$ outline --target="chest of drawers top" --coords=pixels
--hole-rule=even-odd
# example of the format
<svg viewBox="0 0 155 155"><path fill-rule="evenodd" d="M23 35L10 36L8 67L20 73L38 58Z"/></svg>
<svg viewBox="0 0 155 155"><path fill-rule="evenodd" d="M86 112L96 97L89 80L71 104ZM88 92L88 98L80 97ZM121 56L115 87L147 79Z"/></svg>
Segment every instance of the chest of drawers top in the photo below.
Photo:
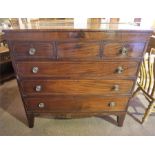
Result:
<svg viewBox="0 0 155 155"><path fill-rule="evenodd" d="M98 41L100 40L108 42L111 41L118 41L122 42L126 41L131 42L137 41L142 42L146 41L146 35L149 34L149 37L152 33L152 31L150 30L106 30L97 30L73 29L70 30L66 29L56 29L58 30L53 29L49 30L48 29L40 30L32 29L28 29L26 30L4 30L5 34L5 38L8 40L25 41L66 41L66 39L69 41L81 41L85 40L92 41Z"/></svg>
<svg viewBox="0 0 155 155"><path fill-rule="evenodd" d="M58 41L65 40L86 40L93 40L120 41L144 41L147 33L151 33L153 32L150 27L145 28L142 24L138 26L134 23L104 23L99 19L91 19L91 18L86 21L85 20L85 24L80 21L77 22L75 19L68 19L64 20L64 18L60 23L60 20L56 20L56 21L48 19L45 20L41 19L35 21L31 20L23 23L19 22L19 26L14 29L4 30L6 39L9 40L20 40L27 41L25 40L32 41L49 41L53 40L55 41L60 40Z"/></svg>

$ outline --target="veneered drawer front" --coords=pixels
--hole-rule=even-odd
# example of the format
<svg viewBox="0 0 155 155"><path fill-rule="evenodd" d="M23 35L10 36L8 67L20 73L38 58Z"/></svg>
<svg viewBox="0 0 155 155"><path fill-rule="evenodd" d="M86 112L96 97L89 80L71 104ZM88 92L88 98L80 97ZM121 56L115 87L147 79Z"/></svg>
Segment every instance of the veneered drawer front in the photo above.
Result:
<svg viewBox="0 0 155 155"><path fill-rule="evenodd" d="M71 60L75 59L92 60L97 60L99 59L100 51L100 46L99 42L68 42L64 43L59 43L57 46L57 51L58 59L71 59Z"/></svg>
<svg viewBox="0 0 155 155"><path fill-rule="evenodd" d="M93 112L112 111L125 111L127 105L128 99L128 97L109 97L91 96L51 96L53 97L49 97L35 98L36 97L30 98L25 98L25 101L27 109L32 111L43 112Z"/></svg>
<svg viewBox="0 0 155 155"><path fill-rule="evenodd" d="M20 57L29 58L27 59L32 58L52 58L54 55L53 49L53 45L50 43L32 43L16 42L18 43L14 43L13 47L13 51L16 57Z"/></svg>
<svg viewBox="0 0 155 155"><path fill-rule="evenodd" d="M58 78L56 77L65 78L72 78L85 79L108 78L106 77L111 78L111 77L115 78L120 77L118 78L131 77L135 77L137 72L138 62L128 62L122 61L124 62L93 62L89 63L85 62L18 62L17 65L17 69L20 76L21 77L53 77Z"/></svg>
<svg viewBox="0 0 155 155"><path fill-rule="evenodd" d="M133 85L133 81L131 80L22 80L21 84L23 91L24 94L27 95L35 95L58 94L69 94L67 95L74 94L88 94L97 95L118 94L120 93L125 94L129 94L131 91Z"/></svg>
<svg viewBox="0 0 155 155"><path fill-rule="evenodd" d="M104 56L107 57L112 57L116 58L114 57L121 58L128 58L128 57L132 58L136 58L141 57L143 56L143 52L145 47L145 43L125 43L127 44L119 43L108 43L104 45Z"/></svg>
<svg viewBox="0 0 155 155"><path fill-rule="evenodd" d="M40 29L39 31L33 30L28 31L30 30L24 31L26 30L14 31L8 31L10 32L5 31L5 38L10 41L14 40L21 41L57 41L62 40L60 41L73 40L101 40L116 41L120 40L121 41L144 41L144 42L149 39L149 38L152 34L152 31L140 31L124 30L120 31L122 30L108 30L110 31L104 30L89 30L71 30L57 30L59 29L42 30Z"/></svg>

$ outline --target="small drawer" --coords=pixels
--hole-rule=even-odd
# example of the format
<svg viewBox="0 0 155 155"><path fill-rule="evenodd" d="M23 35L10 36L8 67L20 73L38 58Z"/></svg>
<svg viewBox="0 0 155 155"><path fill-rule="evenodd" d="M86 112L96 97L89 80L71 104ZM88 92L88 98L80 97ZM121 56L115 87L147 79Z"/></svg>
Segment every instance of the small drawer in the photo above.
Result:
<svg viewBox="0 0 155 155"><path fill-rule="evenodd" d="M92 60L97 60L99 59L100 51L100 43L98 42L62 42L64 43L60 43L57 45L58 59L68 59L72 60L75 59Z"/></svg>
<svg viewBox="0 0 155 155"><path fill-rule="evenodd" d="M143 52L145 47L145 43L125 43L127 44L119 43L108 43L104 45L104 56L107 57L111 57L116 58L114 57L121 58L136 58L141 57L143 56Z"/></svg>
<svg viewBox="0 0 155 155"><path fill-rule="evenodd" d="M41 62L38 61L34 62L18 62L17 65L18 74L22 77L46 77L61 78L88 79L97 79L112 78L116 79L117 78L132 78L136 77L137 68L139 63L137 62L129 62L125 61L119 62L73 62Z"/></svg>
<svg viewBox="0 0 155 155"><path fill-rule="evenodd" d="M15 57L30 58L52 58L54 55L53 49L53 45L50 43L22 43L16 42L18 43L14 43L13 48L13 50Z"/></svg>
<svg viewBox="0 0 155 155"><path fill-rule="evenodd" d="M21 85L22 85L23 93L26 95L41 95L62 94L69 95L74 94L101 95L114 94L112 95L119 94L130 94L134 82L131 80L22 80Z"/></svg>
<svg viewBox="0 0 155 155"><path fill-rule="evenodd" d="M27 109L32 111L43 112L95 112L114 111L125 111L129 97L109 97L91 96L53 96L51 97L42 97L36 98L34 97L30 98L26 98L24 99L26 104Z"/></svg>

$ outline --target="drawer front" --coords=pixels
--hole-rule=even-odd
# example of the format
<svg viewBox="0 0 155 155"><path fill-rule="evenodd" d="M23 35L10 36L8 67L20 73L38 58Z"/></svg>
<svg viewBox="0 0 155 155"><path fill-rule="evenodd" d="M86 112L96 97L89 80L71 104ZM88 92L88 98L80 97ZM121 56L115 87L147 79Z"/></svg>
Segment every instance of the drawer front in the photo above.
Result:
<svg viewBox="0 0 155 155"><path fill-rule="evenodd" d="M109 57L126 58L130 57L133 58L141 57L143 56L143 52L145 47L145 43L125 43L127 44L119 43L107 43L109 44L105 44L104 47L104 55L105 57Z"/></svg>
<svg viewBox="0 0 155 155"><path fill-rule="evenodd" d="M50 58L54 56L53 47L54 46L50 43L26 43L22 42L24 43L16 42L18 43L14 43L13 47L13 51L16 57L20 57L29 58L27 59L32 58Z"/></svg>
<svg viewBox="0 0 155 155"><path fill-rule="evenodd" d="M50 30L44 31L46 30L40 30L38 31L15 31L8 31L10 32L5 31L5 38L8 40L12 41L16 40L23 41L56 41L63 40L61 41L72 40L101 40L116 41L120 40L121 41L144 41L144 42L152 35L152 31L130 31L126 30L120 31L115 31L111 30L109 31L105 30L101 31L93 30L72 30Z"/></svg>
<svg viewBox="0 0 155 155"><path fill-rule="evenodd" d="M115 78L120 77L118 78L131 77L135 77L138 66L138 62L127 62L123 61L125 62L93 62L89 63L85 62L18 62L17 66L18 74L22 77L52 77L59 78L57 77L64 78L71 78L86 79L107 78L111 77Z"/></svg>
<svg viewBox="0 0 155 155"><path fill-rule="evenodd" d="M75 59L92 60L97 60L99 59L100 51L100 46L99 42L72 42L68 43L59 43L57 46L57 51L58 59L71 59L71 60Z"/></svg>
<svg viewBox="0 0 155 155"><path fill-rule="evenodd" d="M133 85L133 81L131 80L22 80L21 84L23 91L24 94L27 95L33 95L60 94L69 94L67 95L74 94L88 94L97 95L120 94L118 93L125 94L129 94Z"/></svg>
<svg viewBox="0 0 155 155"><path fill-rule="evenodd" d="M127 105L128 99L128 97L110 97L88 96L55 96L51 97L34 98L25 98L25 103L28 110L42 112L94 112L113 111L125 111Z"/></svg>

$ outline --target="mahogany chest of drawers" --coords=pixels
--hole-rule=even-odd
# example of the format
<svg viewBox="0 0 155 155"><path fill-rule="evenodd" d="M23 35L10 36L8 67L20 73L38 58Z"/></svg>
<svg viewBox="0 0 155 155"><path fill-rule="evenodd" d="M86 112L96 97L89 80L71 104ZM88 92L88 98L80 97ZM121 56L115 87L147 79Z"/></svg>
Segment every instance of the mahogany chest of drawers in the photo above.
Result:
<svg viewBox="0 0 155 155"><path fill-rule="evenodd" d="M29 127L33 127L34 121L34 117L40 115L50 114L55 117L71 118L91 116L95 116L100 114L107 115L116 115L117 117L118 126L122 126L127 110L129 101L137 76L141 60L149 38L152 32L147 30L108 30L74 29L28 29L26 30L5 30L5 37L9 45L14 68L16 75L20 92L28 119Z"/></svg>

